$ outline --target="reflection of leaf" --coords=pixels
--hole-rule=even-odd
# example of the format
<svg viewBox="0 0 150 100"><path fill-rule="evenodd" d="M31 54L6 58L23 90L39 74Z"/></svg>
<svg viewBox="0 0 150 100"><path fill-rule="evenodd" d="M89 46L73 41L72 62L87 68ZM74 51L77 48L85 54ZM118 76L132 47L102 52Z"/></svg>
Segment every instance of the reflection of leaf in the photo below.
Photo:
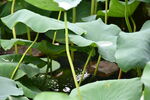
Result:
<svg viewBox="0 0 150 100"><path fill-rule="evenodd" d="M62 8L58 7L58 4L52 0L24 0L27 2L37 7L45 10L53 11L57 11L64 10Z"/></svg>
<svg viewBox="0 0 150 100"><path fill-rule="evenodd" d="M140 100L140 99L142 92L142 84L139 78L133 78L135 79L130 79L114 80L103 81L99 81L92 83L90 83L86 85L80 87L80 92L83 98L83 100ZM77 96L77 92L75 88L70 94L71 97Z"/></svg>
<svg viewBox="0 0 150 100"><path fill-rule="evenodd" d="M63 29L65 28L64 23L64 22L56 20L57 19L50 18L43 16L40 15L25 9L21 9L23 10L20 10L16 12L15 13L10 15L3 18L1 18L4 24L5 23L11 30L18 22L19 24L19 22L24 24L31 28L33 31L41 33L45 32L49 30L58 30ZM69 29L75 33L77 34L81 34L86 32L86 31L80 28L76 25L71 23L68 23L68 29Z"/></svg>
<svg viewBox="0 0 150 100"><path fill-rule="evenodd" d="M150 92L150 76L149 78L150 74L150 63L149 61L145 67L143 74L141 78L141 80L144 84L145 85L144 88L145 86L144 91L144 100L149 100L150 98L150 94L149 96Z"/></svg>
<svg viewBox="0 0 150 100"><path fill-rule="evenodd" d="M53 0L59 4L59 7L61 7L65 9L66 10L68 10L72 8L77 6L82 0Z"/></svg>
<svg viewBox="0 0 150 100"><path fill-rule="evenodd" d="M117 0L111 0L110 3L108 12L108 16L115 17L124 17L125 15L125 3L121 1ZM136 0L130 0L128 3L128 11L127 9L128 16L131 16L134 12L138 6L139 4L140 3ZM105 11L100 11L102 10L98 11L98 15L103 16L105 16Z"/></svg>
<svg viewBox="0 0 150 100"><path fill-rule="evenodd" d="M36 100L78 100L77 97L73 97L73 98L67 95L68 94L54 92L44 92L39 94L33 99Z"/></svg>
<svg viewBox="0 0 150 100"><path fill-rule="evenodd" d="M113 61L115 61L114 54L116 49L116 45L117 35L118 37L120 30L121 32L120 28L119 28L115 25L107 25L102 22L103 21L99 19L95 21L81 23L77 23L78 26L86 30L87 32L88 33L82 36L80 35L71 35L69 36L71 41L77 45L82 47L91 45L93 46L97 46L98 48L99 54L102 55L103 58L107 60L115 62Z"/></svg>
<svg viewBox="0 0 150 100"><path fill-rule="evenodd" d="M14 81L7 78L1 77L0 75L0 100L5 100L7 97L11 95L16 96L23 95L23 91L17 88L15 82Z"/></svg>
<svg viewBox="0 0 150 100"><path fill-rule="evenodd" d="M150 62L150 55L149 57L150 51L150 27L149 29L150 25L150 21L147 21L143 26L141 30L137 32L131 33L129 33L121 32L118 38L117 43L117 50L115 55L116 59L116 61L121 69L124 71L127 71L133 68L138 67L142 67L142 69L149 60Z"/></svg>

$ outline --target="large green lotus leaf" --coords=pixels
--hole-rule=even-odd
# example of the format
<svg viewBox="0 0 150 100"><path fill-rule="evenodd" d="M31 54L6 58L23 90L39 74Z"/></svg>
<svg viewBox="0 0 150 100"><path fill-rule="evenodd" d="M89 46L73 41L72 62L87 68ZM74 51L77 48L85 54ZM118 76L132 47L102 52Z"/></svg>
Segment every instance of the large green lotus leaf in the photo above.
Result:
<svg viewBox="0 0 150 100"><path fill-rule="evenodd" d="M99 81L92 83L90 83L86 85L80 87L80 91L83 98L83 100L140 100L140 98L142 94L142 84L139 78L136 78L132 79L127 79L115 80ZM75 88L74 90L71 91L70 96L72 97L77 96L77 92Z"/></svg>
<svg viewBox="0 0 150 100"><path fill-rule="evenodd" d="M22 97L18 96L20 97L9 96L8 99L5 100L30 100L26 97Z"/></svg>
<svg viewBox="0 0 150 100"><path fill-rule="evenodd" d="M23 91L25 96L29 98L34 98L39 92L40 94L40 90L36 91L34 90L30 87L31 88L27 87L21 83L20 82L16 82L16 83L20 89L21 87Z"/></svg>
<svg viewBox="0 0 150 100"><path fill-rule="evenodd" d="M66 10L68 10L77 6L82 0L53 0L59 4L59 7L64 8Z"/></svg>
<svg viewBox="0 0 150 100"><path fill-rule="evenodd" d="M109 5L108 16L113 17L124 17L125 15L125 2L117 0L111 0ZM134 12L138 6L140 2L139 2L136 0L130 0L128 3L128 11L127 9L128 16L131 16ZM98 15L103 16L105 16L105 11L100 11L102 10L98 11Z"/></svg>
<svg viewBox="0 0 150 100"><path fill-rule="evenodd" d="M84 36L78 35L69 35L70 40L75 44L82 47L91 45L93 46L97 46L98 48L99 54L102 55L103 58L110 61L114 62L115 60L114 53L115 55L116 47L116 41L119 34L121 30L120 29L120 28L115 25L111 24L112 25L107 25L103 23L101 19L97 19L99 20L88 22L78 23L76 24L87 31L87 34L82 35Z"/></svg>
<svg viewBox="0 0 150 100"><path fill-rule="evenodd" d="M67 95L67 94L55 92L44 92L39 94L33 99L36 100L78 100L77 97L73 97L73 98Z"/></svg>
<svg viewBox="0 0 150 100"><path fill-rule="evenodd" d="M141 80L144 84L145 85L144 92L144 100L149 100L150 98L150 94L149 96L150 92L150 76L149 78L150 74L150 63L149 61L145 67L144 71L143 72L143 76L142 74Z"/></svg>
<svg viewBox="0 0 150 100"><path fill-rule="evenodd" d="M43 68L46 64L46 62L37 57L33 57L33 56L26 55L23 61L23 63L28 64L28 63L32 63L32 64L36 65L41 68L42 66ZM20 58L21 60L22 55L18 54L8 54L6 55L1 55L0 58L0 62L8 61L13 62L19 62Z"/></svg>
<svg viewBox="0 0 150 100"><path fill-rule="evenodd" d="M25 64L21 64L21 65L14 78L16 80L24 76L25 75L29 76L27 77L32 77L38 74L39 72L40 74L40 70L35 66L31 64L27 65ZM7 62L0 62L0 70L1 68L0 72L0 76L6 77L10 78L11 76L11 75L16 67L18 63L11 62L7 61L9 62L5 61Z"/></svg>
<svg viewBox="0 0 150 100"><path fill-rule="evenodd" d="M15 82L14 81L7 78L1 77L0 75L0 100L4 100L9 96L11 95L16 96L23 95L23 91L22 90L17 88Z"/></svg>
<svg viewBox="0 0 150 100"><path fill-rule="evenodd" d="M46 17L33 12L25 9L21 9L23 10L20 10L16 12L15 13L2 18L1 19L3 23L5 23L11 30L18 22L19 24L19 22L24 24L31 28L33 31L41 33L47 32L49 30L57 30L64 29L65 27L64 22L56 20L56 19ZM86 32L86 31L76 25L72 23L68 23L68 29L69 29L75 33L78 34L82 34Z"/></svg>
<svg viewBox="0 0 150 100"><path fill-rule="evenodd" d="M57 6L59 5L55 2L53 1L55 0L24 0L27 2L37 7L45 10L54 11L58 11L63 10L63 9Z"/></svg>
<svg viewBox="0 0 150 100"><path fill-rule="evenodd" d="M143 26L141 30L137 32L129 33L121 32L118 38L117 43L117 50L115 55L116 61L121 69L124 71L127 71L133 68L139 67L143 68L148 61L150 61L150 55L149 57L150 51L150 27L149 29L150 25L150 21L147 21Z"/></svg>

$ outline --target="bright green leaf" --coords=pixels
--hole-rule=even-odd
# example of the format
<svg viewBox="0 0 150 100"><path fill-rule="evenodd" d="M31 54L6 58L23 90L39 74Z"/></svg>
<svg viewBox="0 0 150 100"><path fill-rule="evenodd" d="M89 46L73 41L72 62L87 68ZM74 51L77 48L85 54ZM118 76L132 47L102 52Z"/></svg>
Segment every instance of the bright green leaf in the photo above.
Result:
<svg viewBox="0 0 150 100"><path fill-rule="evenodd" d="M102 55L103 58L110 61L114 62L115 60L114 56L116 48L116 44L117 38L119 34L120 30L121 32L120 28L115 25L111 24L112 25L107 25L103 23L101 19L99 19L95 21L80 23L78 23L76 24L87 31L87 34L83 35L84 36L78 35L69 35L70 40L75 44L82 47L87 46L91 46L89 45L95 46L95 44L98 48L98 51L100 55Z"/></svg>
<svg viewBox="0 0 150 100"><path fill-rule="evenodd" d="M45 10L54 11L58 11L63 10L63 9L57 6L59 5L55 2L53 1L55 0L24 0L27 2L37 7Z"/></svg>
<svg viewBox="0 0 150 100"><path fill-rule="evenodd" d="M0 100L4 100L9 96L11 95L16 96L23 95L23 91L22 90L17 88L15 82L14 81L7 78L1 77L0 75Z"/></svg>
<svg viewBox="0 0 150 100"><path fill-rule="evenodd" d="M137 67L141 67L141 68L145 67L146 64L149 60L150 62L150 55L149 57L150 51L150 27L149 29L150 25L150 21L147 21L143 26L141 30L137 32L129 33L121 32L118 38L117 43L117 50L115 55L116 61L121 69L124 71L128 71L129 70Z"/></svg>
<svg viewBox="0 0 150 100"><path fill-rule="evenodd" d="M59 4L59 7L64 8L66 10L68 10L77 6L82 0L53 0Z"/></svg>
<svg viewBox="0 0 150 100"><path fill-rule="evenodd" d="M113 17L125 17L125 2L117 0L111 0L109 5L108 16ZM139 2L135 0L130 0L128 3L128 11L127 9L128 16L131 16L134 12L138 6L140 2ZM105 16L105 11L100 11L102 10L98 11L98 15L101 16Z"/></svg>
<svg viewBox="0 0 150 100"><path fill-rule="evenodd" d="M90 83L86 85L80 87L80 91L83 98L83 100L140 100L140 98L142 94L142 84L139 78L133 78L135 79L130 79L114 80L103 81L99 81L92 83ZM71 97L73 97L77 96L77 92L75 88L70 94Z"/></svg>
<svg viewBox="0 0 150 100"><path fill-rule="evenodd" d="M64 22L56 20L57 19L50 18L43 16L40 15L25 9L21 9L23 10L20 10L11 15L7 16L3 18L1 18L4 24L5 23L11 30L17 23L21 22L19 23L23 23L32 29L33 31L41 33L47 32L49 30L57 30L64 29L65 27ZM80 29L77 25L70 23L68 23L68 29L69 29L75 33L78 34L82 34L87 32L81 28Z"/></svg>

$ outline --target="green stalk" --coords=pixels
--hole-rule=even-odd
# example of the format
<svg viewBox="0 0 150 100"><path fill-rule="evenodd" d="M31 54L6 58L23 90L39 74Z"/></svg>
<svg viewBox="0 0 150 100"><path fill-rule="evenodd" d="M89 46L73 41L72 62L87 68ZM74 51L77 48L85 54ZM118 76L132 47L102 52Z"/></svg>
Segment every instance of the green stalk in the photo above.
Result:
<svg viewBox="0 0 150 100"><path fill-rule="evenodd" d="M97 8L98 4L97 0L95 0L95 5L94 14L98 13L97 12Z"/></svg>
<svg viewBox="0 0 150 100"><path fill-rule="evenodd" d="M52 44L54 44L56 40L57 35L57 31L55 31L54 34ZM62 11L59 11L59 12L57 20L60 20Z"/></svg>
<svg viewBox="0 0 150 100"><path fill-rule="evenodd" d="M81 78L79 84L80 87L81 83L83 80L84 75L88 64L91 58L93 51L94 53L94 49L93 47L89 54L85 64L83 69Z"/></svg>
<svg viewBox="0 0 150 100"><path fill-rule="evenodd" d="M73 8L72 11L72 23L75 23L76 21L76 8ZM74 60L74 51L71 51L71 56L73 62ZM74 45L71 41L71 46L75 46Z"/></svg>
<svg viewBox="0 0 150 100"><path fill-rule="evenodd" d="M15 13L14 12L14 9L16 0L12 0L11 10L11 14ZM15 27L13 27L12 31L13 37L13 39L16 39L16 32ZM16 44L15 46L15 52L17 55L18 52L18 48Z"/></svg>
<svg viewBox="0 0 150 100"><path fill-rule="evenodd" d="M80 91L79 86L77 80L75 71L73 63L71 57L69 49L69 43L68 34L68 30L67 17L67 12L64 12L64 16L65 26L65 37L66 47L66 51L68 59L71 69L73 76L73 80L74 78L75 85L77 89L79 98L81 99L79 100L82 100L82 98L80 94Z"/></svg>
<svg viewBox="0 0 150 100"><path fill-rule="evenodd" d="M108 0L106 0L105 3L105 24L107 24L108 16Z"/></svg>
<svg viewBox="0 0 150 100"><path fill-rule="evenodd" d="M24 58L27 53L35 43L37 41L39 34L38 32L37 34L34 41L32 43L26 50L23 54L18 64L14 70L11 76L11 79L13 79L18 69L22 62Z"/></svg>
<svg viewBox="0 0 150 100"><path fill-rule="evenodd" d="M94 15L95 8L94 10L95 6L95 0L91 0L91 15Z"/></svg>
<svg viewBox="0 0 150 100"><path fill-rule="evenodd" d="M31 36L30 29L31 28L27 27L27 36L28 40L32 41L31 40ZM32 50L33 49L29 50L29 54L32 55Z"/></svg>
<svg viewBox="0 0 150 100"><path fill-rule="evenodd" d="M122 70L120 68L119 71L118 79L121 79L122 75Z"/></svg>
<svg viewBox="0 0 150 100"><path fill-rule="evenodd" d="M132 30L128 16L128 0L125 0L125 19L127 26L129 32L132 32Z"/></svg>
<svg viewBox="0 0 150 100"><path fill-rule="evenodd" d="M100 62L101 58L101 56L99 56L96 64L96 68L94 72L93 76L96 76Z"/></svg>
<svg viewBox="0 0 150 100"><path fill-rule="evenodd" d="M134 20L131 16L130 18L131 19L133 26L133 32L136 32L136 25Z"/></svg>

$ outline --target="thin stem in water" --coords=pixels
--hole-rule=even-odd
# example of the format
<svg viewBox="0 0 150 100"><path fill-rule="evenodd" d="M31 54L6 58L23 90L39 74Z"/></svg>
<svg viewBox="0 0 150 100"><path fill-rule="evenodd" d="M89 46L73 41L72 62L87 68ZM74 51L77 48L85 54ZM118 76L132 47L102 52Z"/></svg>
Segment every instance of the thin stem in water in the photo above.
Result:
<svg viewBox="0 0 150 100"><path fill-rule="evenodd" d="M31 40L31 36L30 29L31 28L27 27L27 36L28 40L32 41ZM32 55L32 50L33 49L29 50L30 55Z"/></svg>
<svg viewBox="0 0 150 100"><path fill-rule="evenodd" d="M106 0L105 3L105 24L107 24L108 16L108 0Z"/></svg>
<svg viewBox="0 0 150 100"><path fill-rule="evenodd" d="M133 32L136 32L136 24L133 18L131 17L129 18L131 19L133 26Z"/></svg>
<svg viewBox="0 0 150 100"><path fill-rule="evenodd" d="M75 85L77 89L79 98L81 99L79 100L82 100L82 98L80 94L80 91L79 86L77 80L75 71L73 63L71 57L69 49L69 43L68 34L68 30L67 17L67 12L64 12L64 16L65 26L65 37L66 47L66 51L68 59L71 69L73 76L73 80L74 78Z"/></svg>
<svg viewBox="0 0 150 100"><path fill-rule="evenodd" d="M94 15L95 7L95 0L91 0L91 15Z"/></svg>
<svg viewBox="0 0 150 100"><path fill-rule="evenodd" d="M93 47L89 54L85 64L83 68L83 69L80 81L79 80L79 85L80 87L81 83L83 80L84 75L88 64L91 58L92 54L94 50L94 49Z"/></svg>
<svg viewBox="0 0 150 100"><path fill-rule="evenodd" d="M15 4L16 0L12 0L11 10L11 14L15 13L14 12ZM15 25L12 30L13 38L14 39L16 39L16 34ZM18 52L18 48L16 44L15 46L15 52L17 55Z"/></svg>
<svg viewBox="0 0 150 100"><path fill-rule="evenodd" d="M18 69L22 62L24 58L27 53L35 43L37 41L39 34L38 32L37 34L34 41L32 43L26 50L23 54L18 64L14 70L11 76L11 79L13 79Z"/></svg>
<svg viewBox="0 0 150 100"><path fill-rule="evenodd" d="M132 30L128 16L128 0L125 0L125 19L127 26L129 32L132 32Z"/></svg>
<svg viewBox="0 0 150 100"><path fill-rule="evenodd" d="M57 35L57 31L55 31L54 34L52 42L52 44L54 44L56 40ZM59 11L59 12L57 20L60 20L62 11Z"/></svg>
<svg viewBox="0 0 150 100"><path fill-rule="evenodd" d="M101 58L101 56L99 56L96 64L96 68L94 72L93 76L96 76L100 62Z"/></svg>

